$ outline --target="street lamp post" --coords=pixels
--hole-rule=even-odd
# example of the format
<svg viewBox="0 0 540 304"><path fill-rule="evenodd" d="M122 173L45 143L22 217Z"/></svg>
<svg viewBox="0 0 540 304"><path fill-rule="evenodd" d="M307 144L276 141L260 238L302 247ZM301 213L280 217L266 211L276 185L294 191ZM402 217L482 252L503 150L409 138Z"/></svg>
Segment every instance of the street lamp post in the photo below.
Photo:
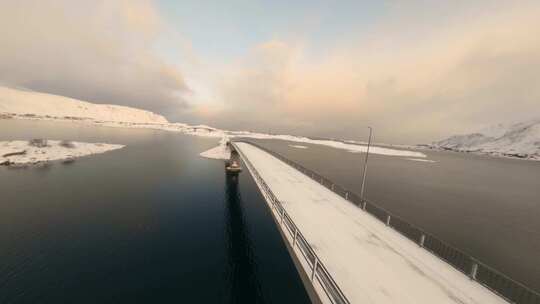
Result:
<svg viewBox="0 0 540 304"><path fill-rule="evenodd" d="M366 178L368 161L369 151L371 143L372 137L372 128L370 127L368 127L370 131L369 136L368 144L366 153L364 166L363 175L362 181L361 190L360 196L362 201L364 201L364 196L365 182Z"/></svg>

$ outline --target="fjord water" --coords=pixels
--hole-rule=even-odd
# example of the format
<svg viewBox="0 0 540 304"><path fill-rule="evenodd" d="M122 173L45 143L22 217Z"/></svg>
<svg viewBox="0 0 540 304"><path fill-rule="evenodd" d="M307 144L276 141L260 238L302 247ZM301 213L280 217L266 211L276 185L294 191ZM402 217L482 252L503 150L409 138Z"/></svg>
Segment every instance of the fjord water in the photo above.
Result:
<svg viewBox="0 0 540 304"><path fill-rule="evenodd" d="M244 171L237 180L226 179L221 161L203 159L197 154L216 145L217 139L200 138L159 131L100 127L69 123L12 120L0 120L0 140L43 138L126 144L124 149L78 159L72 164L53 163L49 166L23 169L0 168L0 303L109 303L113 302L140 303L166 302L195 303L305 303L309 300L292 261L258 190L250 176Z"/></svg>
<svg viewBox="0 0 540 304"><path fill-rule="evenodd" d="M407 157L385 156L370 153L366 186L366 197L384 208L458 248L500 271L540 292L540 162L451 152L422 151L433 163L411 160ZM308 149L300 149L289 146L299 144L276 140L258 140L257 142L359 194L361 185L365 154L350 152L318 145L302 144Z"/></svg>

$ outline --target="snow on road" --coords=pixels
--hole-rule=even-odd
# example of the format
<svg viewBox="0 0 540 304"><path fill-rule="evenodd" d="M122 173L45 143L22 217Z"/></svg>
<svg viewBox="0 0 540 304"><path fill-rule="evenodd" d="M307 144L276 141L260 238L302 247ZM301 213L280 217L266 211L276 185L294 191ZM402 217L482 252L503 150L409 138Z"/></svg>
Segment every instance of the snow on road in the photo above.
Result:
<svg viewBox="0 0 540 304"><path fill-rule="evenodd" d="M351 303L373 303L380 304L399 303L476 304L507 303L507 302L409 240L402 236L373 217L283 162L263 151L247 143L236 143L237 146L250 161L286 209Z"/></svg>

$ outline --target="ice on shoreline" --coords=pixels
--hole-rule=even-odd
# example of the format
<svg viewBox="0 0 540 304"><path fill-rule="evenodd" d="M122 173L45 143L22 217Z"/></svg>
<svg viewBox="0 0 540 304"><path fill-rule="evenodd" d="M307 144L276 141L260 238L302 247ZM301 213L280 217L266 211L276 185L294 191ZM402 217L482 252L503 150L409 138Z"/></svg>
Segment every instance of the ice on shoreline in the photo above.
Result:
<svg viewBox="0 0 540 304"><path fill-rule="evenodd" d="M7 165L20 166L30 164L35 164L58 160L71 161L77 158L89 155L103 153L125 147L122 145L99 143L70 142L55 140L40 140L38 145L32 145L28 141L16 140L14 141L0 141L0 164Z"/></svg>

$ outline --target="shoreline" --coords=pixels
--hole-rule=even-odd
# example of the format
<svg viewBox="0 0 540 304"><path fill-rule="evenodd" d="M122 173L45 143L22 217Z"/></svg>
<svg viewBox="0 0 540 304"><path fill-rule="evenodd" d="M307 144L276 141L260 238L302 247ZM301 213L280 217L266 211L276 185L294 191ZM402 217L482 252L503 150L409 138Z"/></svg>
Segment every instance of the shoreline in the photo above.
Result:
<svg viewBox="0 0 540 304"><path fill-rule="evenodd" d="M160 130L174 132L178 132L189 135L205 137L222 138L226 136L232 138L271 139L275 139L289 141L299 143L305 143L326 146L351 152L352 153L362 153L366 151L367 146L359 144L347 143L343 141L322 139L314 139L302 136L286 135L276 135L245 131L235 131L223 130L203 125L196 125L194 126L182 123L140 123L109 121L102 121L86 118L64 117L42 116L31 114L0 113L0 119L12 119L35 120L48 121L71 122L79 122L94 125L102 126ZM422 152L400 149L389 148L379 144L371 146L370 153L388 156L405 157L412 157L427 158Z"/></svg>
<svg viewBox="0 0 540 304"><path fill-rule="evenodd" d="M193 126L182 123L142 123L94 120L89 118L73 117L63 117L43 116L31 114L0 113L0 119L7 120L11 119L41 121L59 122L80 123L88 125L93 125L105 127L136 129L147 129L171 132L177 132L188 135L204 137L221 138L225 136L232 137L243 137L257 139L275 139L299 143L306 143L327 146L355 153L363 152L351 150L349 146L366 147L359 142L347 140L315 139L306 137L291 135L275 135L243 131L234 131L222 130L202 125ZM394 156L418 157L427 158L427 156L420 151L452 152L468 154L498 158L540 162L540 156L527 156L509 155L501 152L475 151L468 151L435 147L428 144L408 145L377 143L371 147L379 147L391 151L390 153L377 153L371 150L375 154ZM400 152L408 153L412 155L399 155Z"/></svg>

